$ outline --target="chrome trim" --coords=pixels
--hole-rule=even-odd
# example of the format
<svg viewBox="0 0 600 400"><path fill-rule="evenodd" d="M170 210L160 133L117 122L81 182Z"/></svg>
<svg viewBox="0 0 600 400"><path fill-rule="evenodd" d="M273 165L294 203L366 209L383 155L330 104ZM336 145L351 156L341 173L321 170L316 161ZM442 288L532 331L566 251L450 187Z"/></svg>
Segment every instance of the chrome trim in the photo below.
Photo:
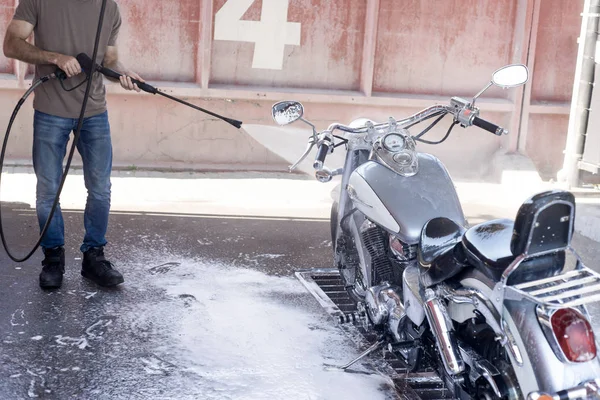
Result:
<svg viewBox="0 0 600 400"><path fill-rule="evenodd" d="M556 308L550 309L538 305L536 308L537 317L543 332L554 353L561 362L569 364L581 364L570 361L566 356L559 343L551 324L551 319L554 313L560 310ZM591 326L589 315L580 309L576 308L571 308L582 315L582 317L587 320Z"/></svg>
<svg viewBox="0 0 600 400"><path fill-rule="evenodd" d="M507 282L507 281L510 276L527 257L525 254L520 254L522 255L517 256L513 262L509 265L503 273L501 278L501 282Z"/></svg>
<svg viewBox="0 0 600 400"><path fill-rule="evenodd" d="M596 277L587 277L585 278L577 279L573 281L569 281L549 288L541 289L530 292L530 294L535 296L552 292L561 289L566 289L571 287L593 282L596 281Z"/></svg>
<svg viewBox="0 0 600 400"><path fill-rule="evenodd" d="M508 326L506 320L502 319L502 329L506 334L508 345L509 350L512 354L518 366L524 366L524 360L520 350L512 333Z"/></svg>
<svg viewBox="0 0 600 400"><path fill-rule="evenodd" d="M310 138L309 139L306 150L305 151L300 158L296 163L288 167L290 172L294 171L303 160L309 155L312 150L312 149L316 143L316 139L314 136Z"/></svg>
<svg viewBox="0 0 600 400"><path fill-rule="evenodd" d="M568 298L580 296L586 294L595 292L600 291L600 283L595 285L591 285L577 289L572 290L568 291L564 291L560 294L552 296L544 297L544 301L548 302L552 301L563 300Z"/></svg>
<svg viewBox="0 0 600 400"><path fill-rule="evenodd" d="M393 171L405 177L410 177L416 175L419 169L418 153L416 151L416 144L414 140L410 135L408 131L394 130L378 139L373 145L370 159L375 159ZM391 134L399 135L403 137L405 141L405 144L402 150L396 151L392 151L387 148L384 143L384 138ZM400 164L394 160L394 157L402 153L407 154L411 160L409 164Z"/></svg>
<svg viewBox="0 0 600 400"><path fill-rule="evenodd" d="M557 308L576 307L600 301L600 274L585 266L575 250L570 246L563 250L574 255L576 259L576 269L548 278L541 279L512 286L507 284L508 278L521 264L532 256L524 254L517 257L504 272L501 279L494 287L492 301L498 311L502 313L505 300L521 301L526 299L540 306L548 308ZM580 289L573 290L558 294L551 294L562 291L565 284L569 284L568 288L577 285L569 283L579 281L584 287ZM547 288L537 288L543 285L552 285ZM504 319L500 321L504 326ZM540 252L536 257L542 255ZM553 252L544 252L548 254Z"/></svg>
<svg viewBox="0 0 600 400"><path fill-rule="evenodd" d="M472 100L471 106L473 106L474 108L477 99L486 91L492 86L493 86L493 82L491 80L480 92L476 94Z"/></svg>
<svg viewBox="0 0 600 400"><path fill-rule="evenodd" d="M457 289L453 289L444 284L440 284L437 289L439 296L458 304L473 304L474 308L482 314L490 326L498 336L497 339L501 345L506 346L519 366L523 366L523 357L512 335L503 322L500 313L483 293L478 290L465 288Z"/></svg>
<svg viewBox="0 0 600 400"><path fill-rule="evenodd" d="M513 286L516 288L521 290L524 289L548 283L551 283L558 280L574 277L581 273L578 271L569 271L567 273L535 281L520 284Z"/></svg>
<svg viewBox="0 0 600 400"><path fill-rule="evenodd" d="M373 208L373 206L365 202L358 197L358 194L352 185L348 184L347 187L347 192L350 199L354 202L362 205L368 208Z"/></svg>
<svg viewBox="0 0 600 400"><path fill-rule="evenodd" d="M371 320L374 325L380 325L386 322L389 316L389 311L383 295L386 290L390 288L390 284L386 282L383 284L369 288L366 292L365 296L366 310Z"/></svg>
<svg viewBox="0 0 600 400"><path fill-rule="evenodd" d="M452 111L449 106L435 105L436 106L431 106L408 117L395 123L398 128L405 128L437 114L447 113ZM338 123L334 123L329 126L327 130L331 132L337 129L350 134L357 134L366 133L369 131L369 127L365 126L358 128L354 128ZM376 130L386 129L390 126L390 122L385 123L373 124L372 127Z"/></svg>
<svg viewBox="0 0 600 400"><path fill-rule="evenodd" d="M465 366L460 354L457 351L457 342L452 327L452 322L443 304L432 289L427 289L425 293L425 309L430 328L434 333L438 350L446 370L451 375L457 375L461 373L465 370Z"/></svg>
<svg viewBox="0 0 600 400"><path fill-rule="evenodd" d="M544 252L529 254L529 249L532 240L533 230L530 231L528 236L527 245L524 253L518 256L503 273L501 280L495 287L495 294L494 296L496 299L495 303L500 311L505 295L505 289L507 286L507 281L510 276L520 265L523 261L534 256L538 257L543 255L550 254L560 251L570 251L577 257L580 264L581 264L581 260L575 251L571 248L570 244L572 239L573 230L571 229L574 222L574 208L570 206L570 224L568 241L569 245L563 248L557 248ZM573 204L563 201L555 201L548 204L536 212L534 219L536 220L540 213L549 207L558 204L565 204L571 206Z"/></svg>
<svg viewBox="0 0 600 400"><path fill-rule="evenodd" d="M388 330L393 336L396 341L401 341L402 339L398 330L401 319L406 315L405 310L400 293L402 292L399 287L390 285L388 282L382 284L368 289L365 296L366 310L373 324L378 325L385 324Z"/></svg>
<svg viewBox="0 0 600 400"><path fill-rule="evenodd" d="M571 252L576 258L576 269L551 277L514 285L506 285L507 280L511 273L518 268L521 263L526 260L527 256L521 256L514 261L505 272L501 281L496 284L494 294L495 305L500 306L505 299L518 300L527 299L539 305L549 308L557 308L574 307L600 301L600 273L594 271L584 265L576 251L569 247L567 251ZM565 290L576 286L582 286L580 289ZM540 287L545 285L549 287Z"/></svg>
<svg viewBox="0 0 600 400"><path fill-rule="evenodd" d="M417 326L421 326L426 318L424 303L420 293L419 272L419 267L411 263L405 269L402 276L403 284L403 302L408 318Z"/></svg>
<svg viewBox="0 0 600 400"><path fill-rule="evenodd" d="M552 397L553 400L576 399L587 399L600 398L600 378L599 378L582 383L575 387L555 393L546 393L537 391L529 394L527 398L529 400L537 400L543 395Z"/></svg>

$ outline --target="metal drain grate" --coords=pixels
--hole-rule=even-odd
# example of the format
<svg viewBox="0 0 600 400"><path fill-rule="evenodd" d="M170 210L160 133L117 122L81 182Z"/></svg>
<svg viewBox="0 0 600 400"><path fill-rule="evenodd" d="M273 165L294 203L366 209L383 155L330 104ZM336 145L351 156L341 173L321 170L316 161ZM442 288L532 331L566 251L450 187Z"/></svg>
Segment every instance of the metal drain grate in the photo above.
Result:
<svg viewBox="0 0 600 400"><path fill-rule="evenodd" d="M295 272L300 281L326 311L338 322L340 327L360 348L365 349L373 344L376 340L376 336L366 331L361 320L357 315L357 308L346 291L342 280L337 269L313 269ZM401 399L421 400L453 399L452 394L437 373L432 371L416 373L408 373L404 362L386 350L384 356L379 361L371 365L380 372L392 378Z"/></svg>

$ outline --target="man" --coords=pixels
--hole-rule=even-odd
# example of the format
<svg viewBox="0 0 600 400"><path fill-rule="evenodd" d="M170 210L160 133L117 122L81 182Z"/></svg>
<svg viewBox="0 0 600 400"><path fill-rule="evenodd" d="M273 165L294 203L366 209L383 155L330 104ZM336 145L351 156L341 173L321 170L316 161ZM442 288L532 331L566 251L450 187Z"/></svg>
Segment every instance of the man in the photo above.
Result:
<svg viewBox="0 0 600 400"><path fill-rule="evenodd" d="M50 213L63 173L62 165L70 133L76 129L87 84L86 79L75 56L82 52L92 57L102 0L20 0L13 19L7 29L4 42L4 56L35 65L36 77L48 75L60 67L68 77L62 84L58 79L50 80L36 89L33 105L34 111L33 165L37 177L36 208L41 231ZM82 158L85 184L88 194L84 217L85 235L80 248L83 253L81 276L107 287L125 282L123 277L104 256L105 236L108 225L111 189L112 148L106 101L106 93L101 74L95 73L77 148ZM62 284L65 267L64 236L64 220L58 206L48 229L41 242L44 258L39 279L40 286L45 289L59 288ZM114 0L108 0L99 44L97 61L124 74L120 81L122 88L139 91L130 77L143 81L137 74L123 67L119 61L116 43L121 23L119 8ZM35 45L26 42L34 32Z"/></svg>

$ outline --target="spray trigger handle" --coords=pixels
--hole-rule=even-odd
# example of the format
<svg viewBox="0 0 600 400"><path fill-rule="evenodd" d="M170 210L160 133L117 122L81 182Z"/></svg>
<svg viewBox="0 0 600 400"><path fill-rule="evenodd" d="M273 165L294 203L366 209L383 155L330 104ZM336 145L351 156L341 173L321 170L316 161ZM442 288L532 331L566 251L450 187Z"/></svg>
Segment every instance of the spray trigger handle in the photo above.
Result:
<svg viewBox="0 0 600 400"><path fill-rule="evenodd" d="M65 71L64 71L58 67L57 67L54 73L55 77L61 80L63 80L67 79L67 75Z"/></svg>

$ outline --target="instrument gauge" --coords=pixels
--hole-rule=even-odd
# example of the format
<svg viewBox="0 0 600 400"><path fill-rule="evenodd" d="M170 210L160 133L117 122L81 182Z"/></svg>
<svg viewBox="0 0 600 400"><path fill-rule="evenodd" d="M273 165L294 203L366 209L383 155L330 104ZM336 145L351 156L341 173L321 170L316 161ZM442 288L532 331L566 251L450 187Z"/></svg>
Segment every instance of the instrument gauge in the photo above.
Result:
<svg viewBox="0 0 600 400"><path fill-rule="evenodd" d="M405 140L403 136L398 134L393 133L386 135L383 139L383 144L386 149L391 152L398 152L404 149L405 145Z"/></svg>

